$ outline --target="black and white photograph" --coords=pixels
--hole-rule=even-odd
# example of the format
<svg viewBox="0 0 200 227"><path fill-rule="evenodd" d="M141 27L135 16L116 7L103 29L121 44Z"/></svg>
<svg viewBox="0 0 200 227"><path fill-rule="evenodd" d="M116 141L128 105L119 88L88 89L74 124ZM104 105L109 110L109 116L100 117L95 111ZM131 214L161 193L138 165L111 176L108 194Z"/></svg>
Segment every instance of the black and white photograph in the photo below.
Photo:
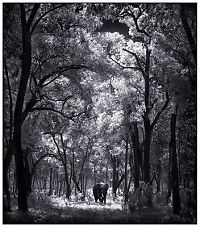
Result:
<svg viewBox="0 0 200 227"><path fill-rule="evenodd" d="M136 2L132 1L116 2L38 2L2 2L2 104L3 110L2 125L2 224L197 224L197 70L197 2Z"/></svg>

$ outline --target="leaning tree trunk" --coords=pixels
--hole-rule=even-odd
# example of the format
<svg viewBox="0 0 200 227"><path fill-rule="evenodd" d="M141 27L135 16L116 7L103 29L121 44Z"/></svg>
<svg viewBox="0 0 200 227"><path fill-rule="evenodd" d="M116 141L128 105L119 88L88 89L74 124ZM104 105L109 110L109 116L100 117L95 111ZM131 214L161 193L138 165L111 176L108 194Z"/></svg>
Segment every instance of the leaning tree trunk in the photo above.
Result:
<svg viewBox="0 0 200 227"><path fill-rule="evenodd" d="M172 190L173 208L173 213L178 214L179 214L180 210L180 204L179 187L179 178L177 161L176 144L176 114L172 114L171 117L171 123L170 121L171 129L171 139L169 149L171 150L172 162L172 170L171 174L172 178L172 186L171 184Z"/></svg>

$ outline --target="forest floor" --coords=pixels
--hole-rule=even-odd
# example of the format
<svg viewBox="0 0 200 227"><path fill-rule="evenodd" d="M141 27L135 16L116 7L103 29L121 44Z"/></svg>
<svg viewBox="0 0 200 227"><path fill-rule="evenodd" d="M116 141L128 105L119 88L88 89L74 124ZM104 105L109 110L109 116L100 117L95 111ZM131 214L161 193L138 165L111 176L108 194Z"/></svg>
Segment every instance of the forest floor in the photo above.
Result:
<svg viewBox="0 0 200 227"><path fill-rule="evenodd" d="M182 223L179 217L172 214L169 207L165 207L159 208L160 207L143 208L135 211L131 213L128 209L123 207L122 203L116 202L108 202L107 205L104 205L92 202L71 202L69 203L64 200L52 197L47 201L39 201L36 203L29 204L29 212L24 213L17 211L17 207L15 205L12 213L4 212L3 221L4 224L63 224L67 223L76 224L84 224L88 223L92 224L96 224L100 223L105 224L124 224L128 223L143 224L169 224Z"/></svg>

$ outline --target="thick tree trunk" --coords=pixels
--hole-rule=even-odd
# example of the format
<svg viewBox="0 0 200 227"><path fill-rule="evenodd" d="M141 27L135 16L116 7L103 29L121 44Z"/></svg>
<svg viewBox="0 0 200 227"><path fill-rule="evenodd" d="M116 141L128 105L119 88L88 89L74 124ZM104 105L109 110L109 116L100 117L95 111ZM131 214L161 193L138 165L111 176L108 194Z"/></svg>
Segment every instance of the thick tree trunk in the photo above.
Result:
<svg viewBox="0 0 200 227"><path fill-rule="evenodd" d="M18 197L18 209L23 211L27 211L28 210L27 199L27 193L26 180L25 169L24 156L23 151L21 145L21 138L22 116L22 111L26 89L28 81L31 65L31 38L29 33L26 28L26 23L27 22L22 19L22 39L23 45L22 66L22 70L19 88L18 92L17 97L16 105L14 115L14 129L13 140L15 149L15 153L16 175L17 179ZM24 7L20 5L21 11L21 17L25 17Z"/></svg>
<svg viewBox="0 0 200 227"><path fill-rule="evenodd" d="M24 160L23 156L24 156L21 146L21 126L18 127L18 124L15 124L14 137L15 151L15 155L16 173L16 179L18 194L18 209L23 211L27 211L28 209L27 199L28 195L27 191L25 167Z"/></svg>
<svg viewBox="0 0 200 227"><path fill-rule="evenodd" d="M173 207L173 213L178 214L179 214L180 210L180 204L179 187L179 177L177 160L176 145L176 114L172 114L171 117L171 136L170 147L172 158L172 174L171 172L172 180L172 189Z"/></svg>
<svg viewBox="0 0 200 227"><path fill-rule="evenodd" d="M35 4L33 8L30 16L28 22L26 17L25 6L21 2L20 6L21 18L22 44L22 58L21 75L17 97L14 114L14 125L13 142L15 150L14 156L15 154L16 175L17 179L18 199L18 209L24 211L28 211L27 196L28 196L26 184L25 164L24 161L24 153L21 146L21 131L23 122L22 118L23 112L23 107L28 81L30 75L31 65L31 38L30 27L32 23L37 11L39 8L40 4Z"/></svg>
<svg viewBox="0 0 200 227"><path fill-rule="evenodd" d="M144 180L146 183L150 183L150 155L151 137L151 133L152 133L150 120L149 117L150 108L149 103L150 98L149 94L150 88L149 82L150 84L149 78L150 64L150 60L151 50L148 49L148 47L146 47L146 60L145 71L143 75L145 82L145 95L144 95L146 111L144 114L143 120L144 122L145 135L144 142L144 157L143 170L143 174Z"/></svg>
<svg viewBox="0 0 200 227"><path fill-rule="evenodd" d="M144 173L143 171L144 180L146 183L150 183L150 155L151 143L152 131L149 118L147 117L145 117L144 120L145 133L144 148L144 160L143 169Z"/></svg>
<svg viewBox="0 0 200 227"><path fill-rule="evenodd" d="M139 137L137 123L134 123L131 129L131 138L133 151L134 157L134 186L135 190L139 187L140 175L140 167L141 163L140 156Z"/></svg>

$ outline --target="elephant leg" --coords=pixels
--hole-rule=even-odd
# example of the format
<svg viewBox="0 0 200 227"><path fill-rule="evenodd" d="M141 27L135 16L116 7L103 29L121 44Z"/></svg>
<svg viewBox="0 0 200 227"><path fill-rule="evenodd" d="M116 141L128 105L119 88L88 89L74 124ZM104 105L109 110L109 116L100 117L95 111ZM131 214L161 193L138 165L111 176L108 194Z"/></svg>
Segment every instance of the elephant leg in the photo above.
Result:
<svg viewBox="0 0 200 227"><path fill-rule="evenodd" d="M95 197L95 201L97 204L98 198L98 196L97 195L93 196Z"/></svg>
<svg viewBox="0 0 200 227"><path fill-rule="evenodd" d="M106 206L106 195L103 196L103 201Z"/></svg>

